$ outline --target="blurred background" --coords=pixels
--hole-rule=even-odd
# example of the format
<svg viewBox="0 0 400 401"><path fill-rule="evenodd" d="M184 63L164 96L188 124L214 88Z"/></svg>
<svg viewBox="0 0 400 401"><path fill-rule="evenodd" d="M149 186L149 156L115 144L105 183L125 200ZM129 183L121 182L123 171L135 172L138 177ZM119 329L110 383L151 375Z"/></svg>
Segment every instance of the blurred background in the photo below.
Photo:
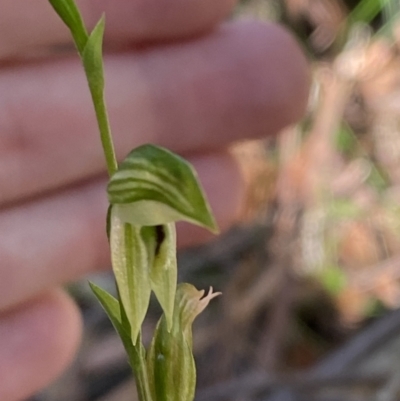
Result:
<svg viewBox="0 0 400 401"><path fill-rule="evenodd" d="M248 190L240 221L231 231L205 246L179 252L180 281L188 281L200 288L212 287L223 292L197 320L194 329L196 358L198 365L198 389L196 401L394 401L400 399L400 311L396 311L400 304L400 25L398 0L245 0L238 7L236 13L281 22L292 31L308 54L312 68L313 82L307 116L299 125L287 128L279 137L237 144L231 149L241 166ZM83 312L86 331L80 352L72 368L56 383L30 401L135 401L134 385L123 349L108 320L91 293L86 280L69 287ZM144 328L144 338L149 340L161 311L154 301ZM110 273L89 278L112 292L114 285Z"/></svg>

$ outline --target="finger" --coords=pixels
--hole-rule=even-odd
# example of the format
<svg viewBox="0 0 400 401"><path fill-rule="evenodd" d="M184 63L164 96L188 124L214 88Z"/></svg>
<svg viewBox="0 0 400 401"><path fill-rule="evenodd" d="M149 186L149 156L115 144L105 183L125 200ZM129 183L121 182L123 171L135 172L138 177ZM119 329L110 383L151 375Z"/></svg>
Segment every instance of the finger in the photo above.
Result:
<svg viewBox="0 0 400 401"><path fill-rule="evenodd" d="M157 50L143 50L132 55L114 56L107 59L107 97L118 156L122 157L135 146L144 142L158 143L179 152L189 152L224 147L229 142L247 137L258 137L275 133L284 126L297 120L304 113L308 90L308 71L304 58L292 38L276 25L251 22L240 22L227 25L208 37L194 42L166 46ZM67 184L103 171L104 162L92 107L80 67L75 61L54 64L43 64L6 70L0 76L0 197L0 204Z"/></svg>
<svg viewBox="0 0 400 401"><path fill-rule="evenodd" d="M0 212L0 310L20 302L56 285L77 279L89 272L110 267L108 245L105 232L105 219L107 207L105 192L105 181L101 180L90 184L83 185L78 188L70 189L56 195L8 210ZM216 217L221 229L227 228L235 218L241 197L242 189L236 168L231 158L224 154L206 156L193 160L209 196L211 205L216 213ZM185 225L180 233L180 245L194 244L205 237L202 231L194 231Z"/></svg>
<svg viewBox="0 0 400 401"><path fill-rule="evenodd" d="M108 43L135 43L162 40L170 40L195 35L209 29L230 13L236 0L121 0L117 2L112 0L83 0L79 2L85 20L91 28L105 11L107 23L106 38ZM3 0L0 16L0 59L15 57L27 53L37 53L57 45L70 42L70 35L47 1L33 2L27 2L23 0Z"/></svg>
<svg viewBox="0 0 400 401"><path fill-rule="evenodd" d="M67 295L60 291L52 291L11 311L0 315L0 400L5 401L21 401L41 389L58 376L71 361L79 342L81 331L81 322L79 313L73 302Z"/></svg>

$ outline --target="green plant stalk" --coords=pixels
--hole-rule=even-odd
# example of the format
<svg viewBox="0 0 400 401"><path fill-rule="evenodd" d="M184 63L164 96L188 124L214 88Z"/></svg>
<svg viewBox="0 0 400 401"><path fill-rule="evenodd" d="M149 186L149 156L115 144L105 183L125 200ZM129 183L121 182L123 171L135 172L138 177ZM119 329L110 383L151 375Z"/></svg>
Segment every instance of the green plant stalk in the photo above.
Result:
<svg viewBox="0 0 400 401"><path fill-rule="evenodd" d="M118 297L113 296L94 284L90 283L91 288L109 317L124 344L132 370L136 378L139 401L193 401L196 375L192 351L191 328L194 319L217 294L211 292L203 299L204 291L199 291L189 284L180 285L177 293L176 239L174 223L179 220L184 220L216 232L218 228L195 171L189 163L166 149L152 145L143 145L131 151L123 162L118 166L115 153L104 94L104 75L102 47L105 23L103 16L89 35L74 0L48 0L70 30L83 64L93 103L110 180L107 189L110 206L107 217L107 233L110 242L112 265L116 281ZM141 339L141 329L152 291L158 300L163 311L150 351L146 352Z"/></svg>
<svg viewBox="0 0 400 401"><path fill-rule="evenodd" d="M139 338L133 352L129 356L131 366L136 379L137 393L138 393L139 401L153 401L150 390L144 349L142 343Z"/></svg>
<svg viewBox="0 0 400 401"><path fill-rule="evenodd" d="M104 84L102 60L101 61L100 72L89 67L85 61L85 50L90 37L86 29L80 14L74 2L67 3L56 0L50 0L51 4L59 14L63 15L62 19L70 29L79 55L83 64L94 107L102 145L107 167L108 173L111 177L118 169L118 165L116 157L104 94ZM135 346L124 340L125 347L129 356L131 367L136 378L139 398L140 401L152 401L148 383L144 348L141 342L140 335ZM94 31L99 28L102 36L104 29L104 18L101 19ZM125 249L125 254L130 257L130 249ZM126 235L129 235L129 230L125 228ZM126 320L126 314L121 311Z"/></svg>
<svg viewBox="0 0 400 401"><path fill-rule="evenodd" d="M104 75L103 68L102 45L105 23L104 15L90 34L87 40L86 45L82 52L79 51L83 64L91 95L94 107L104 154L109 175L112 176L118 169L118 165L115 153L104 93Z"/></svg>
<svg viewBox="0 0 400 401"><path fill-rule="evenodd" d="M141 335L139 335L136 344L132 344L132 342L122 339L124 346L129 358L129 363L131 367L133 373L135 377L137 392L139 401L153 401L150 390L149 385L148 375L146 366L145 351L143 344L142 345Z"/></svg>
<svg viewBox="0 0 400 401"><path fill-rule="evenodd" d="M80 13L74 1L48 0L60 17L70 30L76 47L84 66L85 72L94 106L97 121L100 133L100 136L107 167L108 173L111 177L117 171L118 165L115 153L108 116L104 95L104 85L102 55L101 56L102 48L98 47L98 63L95 69L89 68L85 62L85 52L88 42L92 37L88 33ZM96 27L93 32L98 30L102 36L104 29L104 18L102 18ZM92 73L97 68L97 75ZM100 85L97 84L100 80Z"/></svg>
<svg viewBox="0 0 400 401"><path fill-rule="evenodd" d="M100 137L106 162L108 172L111 177L118 169L118 165L115 153L104 93L104 79L102 53L102 49L101 47L104 30L104 16L96 26L88 40L88 43L96 33L100 34L101 40L97 42L97 46L87 52L86 48L80 53L89 87L100 133Z"/></svg>
<svg viewBox="0 0 400 401"><path fill-rule="evenodd" d="M104 93L100 99L95 95L89 85L90 90L96 115L98 126L100 132L100 136L109 176L112 176L118 169L118 165L115 153L114 145L112 139L111 131L107 109L104 97Z"/></svg>

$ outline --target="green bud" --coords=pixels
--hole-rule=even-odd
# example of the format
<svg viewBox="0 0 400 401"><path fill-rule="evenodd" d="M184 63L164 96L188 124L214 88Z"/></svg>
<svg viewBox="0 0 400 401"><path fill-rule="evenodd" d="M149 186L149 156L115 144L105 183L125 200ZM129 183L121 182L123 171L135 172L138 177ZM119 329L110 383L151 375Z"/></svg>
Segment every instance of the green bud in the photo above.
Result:
<svg viewBox="0 0 400 401"><path fill-rule="evenodd" d="M172 329L169 331L164 314L158 323L147 357L147 366L150 389L154 401L190 401L194 399L196 379L196 371L192 348L192 324L197 315L201 313L212 299L221 293L213 293L211 288L209 294L204 297L204 290L200 291L190 284L184 283L178 285L176 294Z"/></svg>

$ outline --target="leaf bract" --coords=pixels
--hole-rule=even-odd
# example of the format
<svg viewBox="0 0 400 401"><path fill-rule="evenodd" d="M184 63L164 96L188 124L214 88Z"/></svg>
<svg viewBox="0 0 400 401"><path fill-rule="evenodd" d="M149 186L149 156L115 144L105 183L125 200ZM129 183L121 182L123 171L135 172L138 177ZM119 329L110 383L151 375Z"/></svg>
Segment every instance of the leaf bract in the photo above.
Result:
<svg viewBox="0 0 400 401"><path fill-rule="evenodd" d="M54 9L66 25L70 30L79 53L82 54L87 42L88 38L88 34L82 18L74 0L48 0Z"/></svg>

